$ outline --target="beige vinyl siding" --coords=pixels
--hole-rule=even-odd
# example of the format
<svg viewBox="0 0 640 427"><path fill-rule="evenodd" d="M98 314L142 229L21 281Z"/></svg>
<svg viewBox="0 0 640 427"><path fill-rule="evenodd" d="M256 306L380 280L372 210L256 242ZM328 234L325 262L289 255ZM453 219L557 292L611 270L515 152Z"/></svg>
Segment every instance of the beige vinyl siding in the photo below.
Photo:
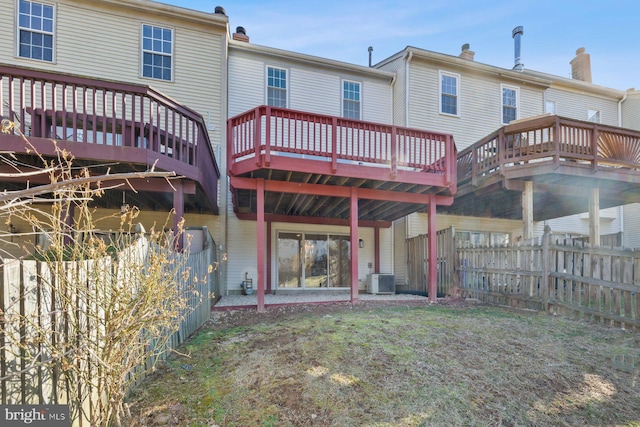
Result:
<svg viewBox="0 0 640 427"><path fill-rule="evenodd" d="M238 54L231 49L229 59L229 98L228 100L229 116L232 117L252 109L260 105L266 104L265 95L265 66L264 62Z"/></svg>
<svg viewBox="0 0 640 427"><path fill-rule="evenodd" d="M402 127L406 126L406 96L405 92L406 82L406 63L404 58L398 58L379 68L381 69L395 73L395 79L393 87L392 103L393 107L393 124Z"/></svg>
<svg viewBox="0 0 640 427"><path fill-rule="evenodd" d="M240 50L231 47L229 61L229 113L231 117L266 103L266 88L265 69L270 66L287 69L287 84L288 108L301 111L336 116L341 116L342 104L342 81L347 80L360 83L361 87L362 120L384 123L390 123L392 112L391 98L392 92L389 80L371 76L355 74L349 70L332 69L308 66L292 59L270 57L257 52Z"/></svg>
<svg viewBox="0 0 640 427"><path fill-rule="evenodd" d="M395 277L395 282L398 287L406 284L407 278L406 244L405 244L407 236L406 233L406 229L407 217L404 217L393 222L392 229L393 227L393 244L394 246L393 265Z"/></svg>
<svg viewBox="0 0 640 427"><path fill-rule="evenodd" d="M324 73L320 70L315 70L308 68L292 67L290 75L290 109L298 110L320 114L336 116L341 116L342 88L342 81L339 75ZM353 81L359 81L354 78Z"/></svg>
<svg viewBox="0 0 640 427"><path fill-rule="evenodd" d="M471 74L462 69L450 68L438 68L419 60L414 59L410 65L409 109L411 113L409 126L424 129L452 134L459 152L502 126L501 83L519 90L519 105L518 118L524 118L541 114L543 110L543 93L541 89L531 87L508 80L502 81L496 78L475 73ZM459 116L440 114L439 109L440 84L439 79L439 71L459 74Z"/></svg>
<svg viewBox="0 0 640 427"><path fill-rule="evenodd" d="M389 82L371 81L364 81L362 84L361 95L362 93L362 120L379 123L392 124L392 90Z"/></svg>
<svg viewBox="0 0 640 427"><path fill-rule="evenodd" d="M587 109L596 110L600 111L600 123L616 126L618 125L617 99L611 98L607 98L586 93L573 91L555 87L546 90L545 96L545 100L556 102L556 115L582 121L587 121Z"/></svg>
<svg viewBox="0 0 640 427"><path fill-rule="evenodd" d="M627 94L627 98L622 104L622 126L629 129L640 130L640 92L636 91Z"/></svg>

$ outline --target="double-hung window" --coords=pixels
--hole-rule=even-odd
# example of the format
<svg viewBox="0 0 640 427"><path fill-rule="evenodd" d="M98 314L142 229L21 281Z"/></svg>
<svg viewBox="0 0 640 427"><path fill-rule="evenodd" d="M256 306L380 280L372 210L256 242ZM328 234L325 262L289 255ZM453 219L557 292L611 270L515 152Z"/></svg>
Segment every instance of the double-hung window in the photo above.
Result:
<svg viewBox="0 0 640 427"><path fill-rule="evenodd" d="M599 110L589 109L587 111L587 117L588 121L596 123L600 123L600 112Z"/></svg>
<svg viewBox="0 0 640 427"><path fill-rule="evenodd" d="M18 56L38 60L53 62L54 58L54 6L52 5L26 0L20 0L18 14Z"/></svg>
<svg viewBox="0 0 640 427"><path fill-rule="evenodd" d="M440 112L444 114L455 115L459 115L459 75L441 71L440 74Z"/></svg>
<svg viewBox="0 0 640 427"><path fill-rule="evenodd" d="M512 121L518 119L519 93L519 88L505 85L501 85L501 94L502 116L502 124L508 124Z"/></svg>
<svg viewBox="0 0 640 427"><path fill-rule="evenodd" d="M171 81L173 73L173 29L144 24L142 26L142 76L155 79Z"/></svg>
<svg viewBox="0 0 640 427"><path fill-rule="evenodd" d="M360 83L351 81L343 80L343 112L342 116L345 118L360 120L361 118L361 87Z"/></svg>
<svg viewBox="0 0 640 427"><path fill-rule="evenodd" d="M273 67L267 67L267 105L282 108L287 108L287 70L285 69Z"/></svg>

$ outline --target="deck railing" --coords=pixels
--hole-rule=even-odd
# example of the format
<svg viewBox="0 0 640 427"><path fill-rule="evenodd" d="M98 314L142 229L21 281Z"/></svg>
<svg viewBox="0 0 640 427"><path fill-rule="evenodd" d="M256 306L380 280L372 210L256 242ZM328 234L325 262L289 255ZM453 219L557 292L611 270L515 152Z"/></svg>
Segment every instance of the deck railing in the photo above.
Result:
<svg viewBox="0 0 640 427"><path fill-rule="evenodd" d="M617 168L640 169L640 132L611 126L548 115L523 121L506 126L491 134L459 153L457 171L459 184L503 168L509 165L515 165L526 162L543 161L552 161L556 166L565 161L590 165L595 169L601 166Z"/></svg>
<svg viewBox="0 0 640 427"><path fill-rule="evenodd" d="M171 159L206 175L208 171L218 171L216 162L204 121L199 114L148 86L122 83L0 65L0 117L13 121L22 133L29 138L45 138L104 146L119 146L143 149L153 153L155 158ZM181 173L190 168L186 167Z"/></svg>
<svg viewBox="0 0 640 427"><path fill-rule="evenodd" d="M396 174L399 169L450 175L446 182L452 182L454 177L456 152L453 138L447 134L398 127L394 126L265 106L261 106L228 120L228 166L239 160L254 157L257 165L269 165L272 154L289 153L331 162L333 171L337 170L337 164L341 162L351 162L366 165L388 166L392 174Z"/></svg>

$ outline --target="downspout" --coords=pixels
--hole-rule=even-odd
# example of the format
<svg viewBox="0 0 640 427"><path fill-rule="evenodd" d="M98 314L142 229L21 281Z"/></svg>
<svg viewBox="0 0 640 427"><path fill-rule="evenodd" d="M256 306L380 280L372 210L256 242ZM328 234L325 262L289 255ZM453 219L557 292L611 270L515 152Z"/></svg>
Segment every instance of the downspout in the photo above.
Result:
<svg viewBox="0 0 640 427"><path fill-rule="evenodd" d="M406 61L405 74L405 127L409 127L409 92L410 94L409 87L409 66L411 61L413 57L413 52L410 50L405 58Z"/></svg>
<svg viewBox="0 0 640 427"><path fill-rule="evenodd" d="M625 92L625 94L618 103L617 108L618 106L618 127L622 127L622 103L627 99L627 95Z"/></svg>
<svg viewBox="0 0 640 427"><path fill-rule="evenodd" d="M619 230L622 236L622 246L624 247L625 236L624 231L624 206L619 206L618 209L619 226ZM627 98L627 93L620 99L617 106L618 108L618 127L622 127L622 104Z"/></svg>

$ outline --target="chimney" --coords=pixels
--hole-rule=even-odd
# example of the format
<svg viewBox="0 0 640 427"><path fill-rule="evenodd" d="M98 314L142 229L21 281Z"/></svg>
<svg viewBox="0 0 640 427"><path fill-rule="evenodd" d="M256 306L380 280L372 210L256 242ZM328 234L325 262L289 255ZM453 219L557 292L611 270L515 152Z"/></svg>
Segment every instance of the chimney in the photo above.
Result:
<svg viewBox="0 0 640 427"><path fill-rule="evenodd" d="M226 17L226 12L224 8L221 6L216 6L214 10L214 13L217 14L225 15Z"/></svg>
<svg viewBox="0 0 640 427"><path fill-rule="evenodd" d="M232 35L233 40L235 40L245 42L249 42L249 38L246 34L246 31L244 27L239 26L236 28L236 32Z"/></svg>
<svg viewBox="0 0 640 427"><path fill-rule="evenodd" d="M474 59L475 52L470 50L470 44L466 43L462 45L461 52L459 55L460 58L467 60L473 61Z"/></svg>
<svg viewBox="0 0 640 427"><path fill-rule="evenodd" d="M372 67L372 57L373 47L371 46L368 47L369 61L369 67Z"/></svg>
<svg viewBox="0 0 640 427"><path fill-rule="evenodd" d="M524 67L524 65L521 60L521 38L523 34L523 26L516 26L512 31L512 36L514 40L514 65L513 70L522 71Z"/></svg>
<svg viewBox="0 0 640 427"><path fill-rule="evenodd" d="M575 79L591 83L592 82L592 78L590 62L590 54L585 54L585 49L586 48L582 47L576 50L576 57L570 61L572 69L572 78Z"/></svg>

